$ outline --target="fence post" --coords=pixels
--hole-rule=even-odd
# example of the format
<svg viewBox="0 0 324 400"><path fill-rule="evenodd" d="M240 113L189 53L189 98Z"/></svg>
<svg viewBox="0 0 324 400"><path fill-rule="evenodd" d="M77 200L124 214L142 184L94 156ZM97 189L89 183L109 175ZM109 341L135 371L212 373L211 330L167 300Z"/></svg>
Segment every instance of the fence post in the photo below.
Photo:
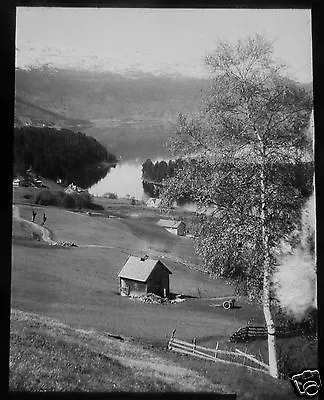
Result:
<svg viewBox="0 0 324 400"><path fill-rule="evenodd" d="M194 337L193 340L193 353L195 353L196 345L196 337Z"/></svg>
<svg viewBox="0 0 324 400"><path fill-rule="evenodd" d="M176 330L175 328L172 332L171 337L168 344L168 350L172 350L172 344Z"/></svg>
<svg viewBox="0 0 324 400"><path fill-rule="evenodd" d="M260 349L259 347L259 351L260 359L263 363L264 361L264 360L261 353Z"/></svg>
<svg viewBox="0 0 324 400"><path fill-rule="evenodd" d="M243 365L244 365L246 360L247 346L246 347L244 353L243 361Z"/></svg>
<svg viewBox="0 0 324 400"><path fill-rule="evenodd" d="M215 360L217 357L218 350L219 344L219 343L218 341L216 345L215 356Z"/></svg>

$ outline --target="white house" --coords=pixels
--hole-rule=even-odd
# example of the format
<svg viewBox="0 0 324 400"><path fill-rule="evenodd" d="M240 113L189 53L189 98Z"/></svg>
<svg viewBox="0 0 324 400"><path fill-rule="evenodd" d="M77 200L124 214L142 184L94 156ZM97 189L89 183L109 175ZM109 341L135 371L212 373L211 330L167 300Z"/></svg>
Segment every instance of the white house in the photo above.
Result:
<svg viewBox="0 0 324 400"><path fill-rule="evenodd" d="M157 224L167 230L167 231L176 235L182 236L186 236L186 226L184 222L182 221L170 220L160 219L157 223Z"/></svg>

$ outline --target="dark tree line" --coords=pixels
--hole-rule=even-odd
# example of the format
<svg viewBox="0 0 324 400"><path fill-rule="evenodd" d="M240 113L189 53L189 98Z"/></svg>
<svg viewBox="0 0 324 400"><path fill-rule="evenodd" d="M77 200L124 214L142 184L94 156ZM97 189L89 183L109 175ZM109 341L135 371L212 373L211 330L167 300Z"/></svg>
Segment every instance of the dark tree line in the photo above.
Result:
<svg viewBox="0 0 324 400"><path fill-rule="evenodd" d="M67 129L58 130L51 128L23 127L14 129L14 175L23 175L30 166L34 172L46 178L55 180L59 178L67 184L73 182L83 187L89 186L102 177L103 174L107 172L107 168L98 168L98 164L102 162L112 163L116 162L116 156L108 152L95 138L87 136L81 132L76 133ZM84 176L81 172L93 167L91 178L84 184Z"/></svg>
<svg viewBox="0 0 324 400"><path fill-rule="evenodd" d="M163 160L161 161L156 161L154 164L151 159L147 159L142 165L142 179L144 180L156 182L160 182L164 179L174 176L176 169L180 168L183 164L183 160L179 159L175 160L170 160L167 162Z"/></svg>

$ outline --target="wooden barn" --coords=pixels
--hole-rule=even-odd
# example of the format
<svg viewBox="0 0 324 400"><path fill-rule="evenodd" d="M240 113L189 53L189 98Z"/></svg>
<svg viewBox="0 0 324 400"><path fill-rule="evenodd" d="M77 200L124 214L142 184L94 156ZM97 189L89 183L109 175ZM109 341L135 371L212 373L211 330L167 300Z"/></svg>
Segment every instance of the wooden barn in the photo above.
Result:
<svg viewBox="0 0 324 400"><path fill-rule="evenodd" d="M169 274L172 274L170 270L159 260L154 260L147 257L138 258L131 255L118 275L119 279L119 286L121 295L141 295L149 293L153 293L162 297L167 297L169 294Z"/></svg>
<svg viewBox="0 0 324 400"><path fill-rule="evenodd" d="M176 235L183 236L187 235L186 234L186 226L184 222L183 221L169 220L164 219L160 219L157 224L160 226L161 226L167 230L167 231Z"/></svg>

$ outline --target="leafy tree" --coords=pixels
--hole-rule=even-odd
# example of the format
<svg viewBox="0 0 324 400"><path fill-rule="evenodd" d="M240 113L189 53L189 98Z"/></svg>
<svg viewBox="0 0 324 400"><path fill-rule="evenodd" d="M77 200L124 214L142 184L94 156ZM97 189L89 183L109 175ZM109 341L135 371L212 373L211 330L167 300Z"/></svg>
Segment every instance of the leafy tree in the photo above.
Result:
<svg viewBox="0 0 324 400"><path fill-rule="evenodd" d="M164 206L182 197L189 197L202 207L209 207L210 212L199 217L196 248L202 258L205 269L219 277L227 277L243 284L252 299L262 298L263 310L268 332L268 344L270 373L274 377L278 377L274 322L271 305L271 278L276 261L277 245L299 226L301 208L306 196L310 194L312 184L304 184L302 171L306 160L304 155L309 143L303 132L307 126L312 107L312 100L301 85L283 75L283 66L273 59L272 44L259 34L233 44L219 41L214 52L206 58L206 64L210 67L212 79L201 113L189 118L180 114L176 135L170 142L170 149L173 154L183 158L175 175L165 183L162 194ZM312 163L308 163L308 170L312 171Z"/></svg>
<svg viewBox="0 0 324 400"><path fill-rule="evenodd" d="M147 159L142 165L142 175L143 179L146 179L151 180L153 175L154 165L151 159Z"/></svg>

